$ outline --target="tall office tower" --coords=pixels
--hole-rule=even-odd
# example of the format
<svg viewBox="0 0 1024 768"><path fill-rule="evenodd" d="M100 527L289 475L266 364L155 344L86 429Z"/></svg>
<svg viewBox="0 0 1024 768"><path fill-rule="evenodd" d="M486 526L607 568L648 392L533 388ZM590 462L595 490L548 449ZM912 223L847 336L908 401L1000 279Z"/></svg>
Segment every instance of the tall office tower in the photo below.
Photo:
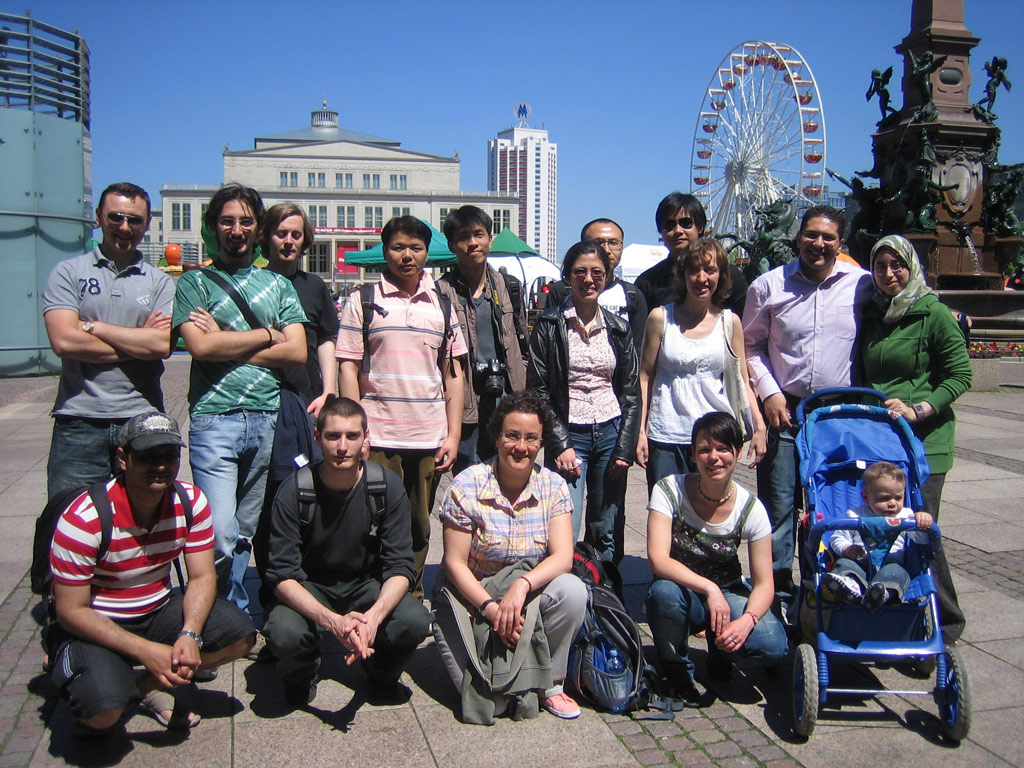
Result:
<svg viewBox="0 0 1024 768"><path fill-rule="evenodd" d="M549 142L547 130L530 128L525 123L528 106L520 105L517 109L517 116L521 121L519 127L511 127L500 132L488 144L488 190L518 196L519 202L518 222L511 223L510 229L547 259L556 263L560 260L557 244L557 144Z"/></svg>

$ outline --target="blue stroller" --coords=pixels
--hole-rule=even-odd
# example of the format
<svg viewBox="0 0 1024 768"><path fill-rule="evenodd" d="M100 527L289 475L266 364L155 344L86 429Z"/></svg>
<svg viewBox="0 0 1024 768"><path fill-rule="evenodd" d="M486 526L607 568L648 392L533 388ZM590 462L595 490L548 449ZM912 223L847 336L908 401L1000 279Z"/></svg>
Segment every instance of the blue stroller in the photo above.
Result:
<svg viewBox="0 0 1024 768"><path fill-rule="evenodd" d="M923 509L920 487L929 474L923 446L903 417L894 418L884 406L885 395L873 389L849 388L820 390L798 405L797 418L802 427L797 440L801 479L805 490L807 515L800 530L801 612L811 612L815 629L812 644L804 642L797 647L793 676L793 711L795 732L807 738L813 731L820 708L834 695L927 695L928 691L842 688L830 684L835 664L907 660L922 672L937 671L934 692L944 736L958 742L967 736L971 717L971 690L964 661L957 648L945 648L938 618L936 590L929 566L934 551L941 546L937 524L932 526L928 543L908 542L904 560L912 579L899 605L886 605L872 615L862 607L833 602L822 592L821 578L831 567L833 558L827 544L833 530L857 530L874 540L892 542L901 531L917 529L913 518L894 526L884 518L848 518L846 511L863 503L860 495L861 473L874 461L888 461L900 467L908 475L906 507ZM871 571L879 567L884 551L872 561Z"/></svg>

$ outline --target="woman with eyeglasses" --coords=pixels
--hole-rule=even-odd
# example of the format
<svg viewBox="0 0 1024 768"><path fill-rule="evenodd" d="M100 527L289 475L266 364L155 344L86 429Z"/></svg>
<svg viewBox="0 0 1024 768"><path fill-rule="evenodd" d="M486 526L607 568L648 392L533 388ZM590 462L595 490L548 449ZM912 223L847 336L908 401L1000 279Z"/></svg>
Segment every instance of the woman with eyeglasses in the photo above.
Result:
<svg viewBox="0 0 1024 768"><path fill-rule="evenodd" d="M921 266L912 244L900 235L890 235L879 240L871 251L870 264L875 288L874 301L865 308L860 331L861 356L867 385L881 391L889 398L885 404L890 410L906 418L924 446L931 474L921 488L926 511L937 521L945 475L952 468L955 419L951 404L971 386L972 375L963 335L950 311L926 284ZM938 588L940 621L946 641L957 640L965 627L964 613L960 609L944 552L938 552L932 565Z"/></svg>
<svg viewBox="0 0 1024 768"><path fill-rule="evenodd" d="M693 425L704 414L715 411L732 412L724 387L730 348L740 360L742 372L746 372L741 318L720 307L721 298L729 296L731 288L728 257L719 240L701 237L693 241L676 261L671 275L675 301L650 311L641 361L640 382L643 410L636 454L638 464L646 469L649 493L663 477L695 471L690 442ZM746 456L756 464L766 451L766 429L747 376L743 376L755 430Z"/></svg>
<svg viewBox="0 0 1024 768"><path fill-rule="evenodd" d="M641 409L637 356L629 323L597 303L611 268L607 254L592 240L574 244L565 255L561 274L570 283L571 295L559 306L550 307L537 319L530 341L527 386L549 401L557 417L545 445L545 465L560 472L568 481L573 502L573 542L578 538L586 509L586 541L593 545L602 558L618 563L623 556L624 504L627 471L635 457Z"/></svg>
<svg viewBox="0 0 1024 768"><path fill-rule="evenodd" d="M440 516L444 529L444 574L437 580L432 605L436 613L434 640L461 698L463 722L490 724L504 712L518 719L535 716L538 705L559 718L570 719L579 716L579 705L563 691L569 649L581 626L588 593L581 580L570 573L573 551L571 520L572 504L564 479L534 462L555 417L546 401L533 392L507 394L498 404L487 425L498 452L492 460L469 467L454 479L441 504ZM467 650L466 636L476 639L471 650ZM537 653L537 644L546 645L545 653ZM537 629L543 629L544 642L537 635ZM518 668L514 660L527 656Z"/></svg>

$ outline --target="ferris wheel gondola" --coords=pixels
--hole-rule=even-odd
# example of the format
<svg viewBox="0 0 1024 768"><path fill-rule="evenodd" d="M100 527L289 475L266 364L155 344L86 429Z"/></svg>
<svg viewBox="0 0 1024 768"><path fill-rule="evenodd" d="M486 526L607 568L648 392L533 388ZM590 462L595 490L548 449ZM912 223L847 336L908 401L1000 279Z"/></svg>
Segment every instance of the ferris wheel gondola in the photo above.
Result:
<svg viewBox="0 0 1024 768"><path fill-rule="evenodd" d="M808 63L791 45L749 40L737 46L724 57L711 78L698 114L691 155L691 176L694 193L706 207L710 232L749 238L757 222L755 210L781 198L791 198L798 210L817 203L823 192L822 174L826 161L825 119L818 87Z"/></svg>

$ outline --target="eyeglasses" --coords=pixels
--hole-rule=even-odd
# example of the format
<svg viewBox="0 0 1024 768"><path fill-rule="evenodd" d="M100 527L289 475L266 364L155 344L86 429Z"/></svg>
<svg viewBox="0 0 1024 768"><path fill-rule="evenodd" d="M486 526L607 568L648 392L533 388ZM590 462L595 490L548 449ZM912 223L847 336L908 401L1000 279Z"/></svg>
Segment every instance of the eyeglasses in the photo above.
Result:
<svg viewBox="0 0 1024 768"><path fill-rule="evenodd" d="M593 241L594 242L601 246L606 246L613 249L617 249L622 247L623 241L619 239L612 239L594 238Z"/></svg>
<svg viewBox="0 0 1024 768"><path fill-rule="evenodd" d="M873 267L873 273L881 275L890 271L895 274L909 271L908 267L899 261L893 261L886 264L876 261Z"/></svg>
<svg viewBox="0 0 1024 768"><path fill-rule="evenodd" d="M669 232L675 229L677 225L683 229L691 229L695 227L695 220L689 216L676 219L666 219L662 221L661 227L663 232Z"/></svg>
<svg viewBox="0 0 1024 768"><path fill-rule="evenodd" d="M606 273L604 269L596 268L592 269L580 268L573 268L570 273L572 277L582 279L589 275L596 281L602 280L606 277Z"/></svg>
<svg viewBox="0 0 1024 768"><path fill-rule="evenodd" d="M249 217L238 218L225 216L218 219L218 225L223 228L229 230L234 229L236 224L243 229L250 229L256 227L256 219Z"/></svg>
<svg viewBox="0 0 1024 768"><path fill-rule="evenodd" d="M126 222L133 228L139 228L145 224L146 219L137 215L126 214L119 212L108 212L106 215L107 221L116 226L119 226Z"/></svg>
<svg viewBox="0 0 1024 768"><path fill-rule="evenodd" d="M180 461L180 449L176 447L159 450L156 449L143 451L135 454L136 458L142 463L149 465L163 465L176 463Z"/></svg>
<svg viewBox="0 0 1024 768"><path fill-rule="evenodd" d="M516 431L504 431L499 433L506 445L517 445L522 439L528 447L536 447L540 445L542 439L541 436L535 433L528 433L524 435Z"/></svg>

